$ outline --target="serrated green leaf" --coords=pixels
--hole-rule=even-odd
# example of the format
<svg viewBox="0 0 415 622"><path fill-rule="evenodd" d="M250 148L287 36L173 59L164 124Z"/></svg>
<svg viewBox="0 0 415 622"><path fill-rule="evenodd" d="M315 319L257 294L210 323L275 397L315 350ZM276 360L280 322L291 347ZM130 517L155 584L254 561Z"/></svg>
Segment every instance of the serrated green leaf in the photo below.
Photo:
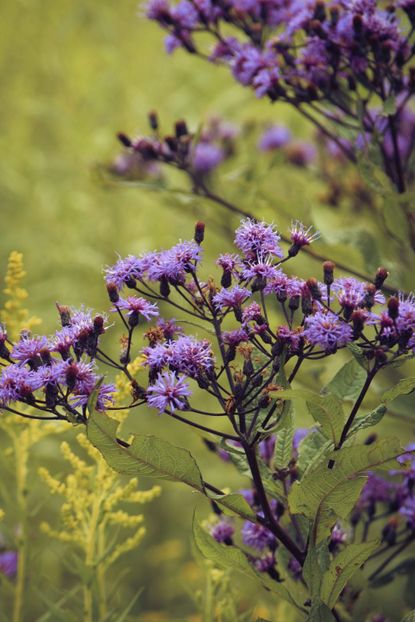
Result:
<svg viewBox="0 0 415 622"><path fill-rule="evenodd" d="M284 390L273 393L274 397L291 400L294 399L301 399L305 400L309 411L313 418L320 424L323 434L337 444L341 436L345 422L345 417L342 406L341 400L336 396L331 394L323 395L319 395L308 390L304 389L297 389L293 390Z"/></svg>
<svg viewBox="0 0 415 622"><path fill-rule="evenodd" d="M257 583L273 592L297 607L299 606L293 599L287 589L280 583L273 581L264 574L259 574L249 562L243 551L236 547L219 543L203 529L195 515L193 523L193 533L196 546L204 557L214 562L215 565L238 571Z"/></svg>
<svg viewBox="0 0 415 622"><path fill-rule="evenodd" d="M336 619L330 609L322 602L318 600L314 602L308 617L307 618L306 622L335 622Z"/></svg>
<svg viewBox="0 0 415 622"><path fill-rule="evenodd" d="M382 114L385 116L391 116L395 114L396 114L397 108L396 98L394 95L390 95L383 103L383 110Z"/></svg>
<svg viewBox="0 0 415 622"><path fill-rule="evenodd" d="M415 377L405 378L400 380L396 385L392 387L388 390L382 395L382 402L389 402L393 400L402 395L407 395L415 390Z"/></svg>
<svg viewBox="0 0 415 622"><path fill-rule="evenodd" d="M363 564L377 548L379 543L377 541L365 543L350 544L334 557L329 568L323 577L321 587L321 597L323 601L331 609L334 607L342 591L353 575Z"/></svg>
<svg viewBox="0 0 415 622"><path fill-rule="evenodd" d="M346 348L351 352L354 357L354 358L361 367L366 370L367 368L367 359L365 358L363 350L357 344L353 343L349 343Z"/></svg>
<svg viewBox="0 0 415 622"><path fill-rule="evenodd" d="M292 514L303 514L313 521L312 535L313 541L317 544L329 535L331 528L339 517L346 519L356 503L366 479L365 474L370 470L394 468L396 459L402 452L398 439L393 438L380 440L368 446L364 445L351 447L345 447L338 451L333 451L327 457L335 462L333 468L329 469L326 461L294 484L289 495L289 504Z"/></svg>
<svg viewBox="0 0 415 622"><path fill-rule="evenodd" d="M108 464L116 471L133 476L147 476L170 480L183 482L200 492L204 491L201 474L196 462L191 454L187 450L172 445L166 441L157 438L153 436L135 435L131 444L126 446L117 442L117 431L119 423L106 415L95 411L91 413L87 423L87 435L92 444L99 450Z"/></svg>
<svg viewBox="0 0 415 622"><path fill-rule="evenodd" d="M213 499L218 504L224 508L225 513L236 514L248 520L256 521L256 516L252 509L243 496L237 493L232 493L225 495L215 495L209 492L209 498Z"/></svg>
<svg viewBox="0 0 415 622"><path fill-rule="evenodd" d="M287 467L292 457L292 449L294 430L292 419L287 424L287 426L278 431L275 447L274 458L274 466L278 471Z"/></svg>
<svg viewBox="0 0 415 622"><path fill-rule="evenodd" d="M365 371L357 361L356 359L352 359L345 364L336 374L332 380L325 386L322 392L325 393L332 393L341 399L352 400L356 400L365 382L367 375Z"/></svg>
<svg viewBox="0 0 415 622"><path fill-rule="evenodd" d="M354 423L350 431L349 436L351 436L356 433L362 430L376 425L380 422L387 411L385 404L380 404L376 409L364 416L357 418Z"/></svg>
<svg viewBox="0 0 415 622"><path fill-rule="evenodd" d="M311 594L313 600L320 597L320 589L323 575L328 568L330 559L327 542L325 540L316 547L311 540L308 547L307 556L303 568L303 577L306 582Z"/></svg>

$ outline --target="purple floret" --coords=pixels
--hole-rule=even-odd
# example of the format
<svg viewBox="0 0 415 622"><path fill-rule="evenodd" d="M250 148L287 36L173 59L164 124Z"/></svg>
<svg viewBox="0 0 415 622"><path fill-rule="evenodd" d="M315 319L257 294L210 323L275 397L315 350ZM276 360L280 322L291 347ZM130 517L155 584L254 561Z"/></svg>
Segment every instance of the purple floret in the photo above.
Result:
<svg viewBox="0 0 415 622"><path fill-rule="evenodd" d="M184 376L176 376L176 372L164 372L157 375L156 383L148 388L147 393L147 401L148 405L158 410L161 415L167 408L173 412L176 410L182 410L187 407L187 398L192 394Z"/></svg>
<svg viewBox="0 0 415 622"><path fill-rule="evenodd" d="M252 523L246 520L241 531L243 542L250 547L261 551L265 549L266 547L275 545L275 536L265 527L257 523Z"/></svg>
<svg viewBox="0 0 415 622"><path fill-rule="evenodd" d="M242 221L235 234L235 244L245 255L250 260L256 260L259 258L265 258L269 255L273 255L279 257L283 257L283 251L279 245L280 237L275 230L273 226L262 222L257 222L248 218Z"/></svg>
<svg viewBox="0 0 415 622"><path fill-rule="evenodd" d="M303 334L309 343L315 346L319 346L327 353L331 353L351 342L353 338L353 332L351 327L345 322L341 320L332 312L319 311L312 315L307 317L305 323L305 329Z"/></svg>
<svg viewBox="0 0 415 622"><path fill-rule="evenodd" d="M0 407L2 404L6 406L12 402L20 400L25 401L32 398L33 392L41 388L42 384L42 379L37 373L26 368L18 364L13 364L3 369L0 378Z"/></svg>
<svg viewBox="0 0 415 622"><path fill-rule="evenodd" d="M18 560L18 553L15 551L5 551L0 553L0 574L2 574L9 578L13 578L17 574Z"/></svg>
<svg viewBox="0 0 415 622"><path fill-rule="evenodd" d="M231 544L232 540L235 530L234 526L227 520L223 519L211 526L209 530L211 535L217 542L222 543Z"/></svg>
<svg viewBox="0 0 415 622"><path fill-rule="evenodd" d="M246 288L237 285L232 288L227 289L223 288L213 297L213 301L216 306L221 309L232 308L237 308L241 306L243 302L253 294Z"/></svg>
<svg viewBox="0 0 415 622"><path fill-rule="evenodd" d="M274 150L279 149L289 143L292 137L290 130L287 127L279 125L273 125L266 130L261 136L258 144L258 148L263 151L270 151Z"/></svg>
<svg viewBox="0 0 415 622"><path fill-rule="evenodd" d="M225 155L223 149L216 145L205 142L200 142L195 148L192 157L192 166L196 173L203 175L212 172L224 159Z"/></svg>
<svg viewBox="0 0 415 622"><path fill-rule="evenodd" d="M132 296L125 299L120 298L116 305L119 309L127 311L127 316L130 317L134 314L143 316L146 320L150 320L151 318L159 315L158 306L141 297ZM112 310L116 313L116 307Z"/></svg>
<svg viewBox="0 0 415 622"><path fill-rule="evenodd" d="M43 336L38 336L32 337L25 334L14 347L11 353L12 358L22 363L25 363L34 359L39 356L42 351L49 349L49 342L47 338Z"/></svg>

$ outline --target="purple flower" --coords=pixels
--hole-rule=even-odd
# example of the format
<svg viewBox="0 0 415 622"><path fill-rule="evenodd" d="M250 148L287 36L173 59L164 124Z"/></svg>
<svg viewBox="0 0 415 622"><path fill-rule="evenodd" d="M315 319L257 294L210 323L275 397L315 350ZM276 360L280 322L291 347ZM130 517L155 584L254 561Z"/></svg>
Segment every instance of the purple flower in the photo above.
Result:
<svg viewBox="0 0 415 622"><path fill-rule="evenodd" d="M107 284L113 284L120 290L124 285L133 286L135 285L135 281L143 277L145 270L145 263L143 260L131 255L130 255L123 259L120 258L113 266L110 266L105 269L105 279Z"/></svg>
<svg viewBox="0 0 415 622"><path fill-rule="evenodd" d="M310 165L315 159L317 154L315 146L313 144L303 141L296 141L291 143L287 149L287 157L290 163L300 167L306 167Z"/></svg>
<svg viewBox="0 0 415 622"><path fill-rule="evenodd" d="M159 312L156 304L152 303L141 297L132 296L125 299L120 298L116 305L120 309L128 311L127 316L130 317L133 315L142 315L146 320L150 320L151 317L158 316ZM113 310L114 312L118 309L114 308Z"/></svg>
<svg viewBox="0 0 415 622"><path fill-rule="evenodd" d="M260 572L268 572L275 568L274 567L276 563L275 557L273 553L268 553L259 558L255 559L254 564L255 568Z"/></svg>
<svg viewBox="0 0 415 622"><path fill-rule="evenodd" d="M158 375L156 383L148 388L147 393L147 402L149 406L158 409L160 414L168 408L173 412L176 410L184 410L187 406L187 399L191 394L188 384L183 376L176 376L176 372L163 372Z"/></svg>
<svg viewBox="0 0 415 622"><path fill-rule="evenodd" d="M255 322L262 322L263 320L262 311L260 306L257 302L253 302L247 306L243 309L242 316L242 321L244 325L252 321Z"/></svg>
<svg viewBox="0 0 415 622"><path fill-rule="evenodd" d="M14 401L23 400L31 400L33 392L41 388L42 384L42 380L36 372L30 370L18 364L12 364L3 369L0 378L0 404L7 405Z"/></svg>
<svg viewBox="0 0 415 622"><path fill-rule="evenodd" d="M363 305L367 294L367 284L352 277L347 277L345 278L340 278L335 280L332 285L332 290L335 294L341 306L349 309L353 309ZM386 301L383 295L380 291L377 291L374 296L374 302L378 304L382 304Z"/></svg>
<svg viewBox="0 0 415 622"><path fill-rule="evenodd" d="M235 244L241 250L249 260L258 260L258 258L264 258L268 255L274 255L278 257L283 257L283 251L279 245L280 237L275 231L273 226L262 222L257 222L248 218L242 221L235 234Z"/></svg>
<svg viewBox="0 0 415 622"><path fill-rule="evenodd" d="M275 536L265 527L258 523L252 523L248 521L245 521L241 531L243 543L250 547L261 551L265 549L266 547L275 545Z"/></svg>
<svg viewBox="0 0 415 622"><path fill-rule="evenodd" d="M195 172L202 175L210 173L213 170L222 162L225 156L223 149L216 145L205 142L199 142L195 148L192 157L192 165Z"/></svg>
<svg viewBox="0 0 415 622"><path fill-rule="evenodd" d="M266 130L262 135L259 140L258 147L261 151L270 151L274 150L279 149L289 143L292 137L290 130L287 127L279 125L273 125Z"/></svg>
<svg viewBox="0 0 415 622"><path fill-rule="evenodd" d="M269 262L269 257L262 261L260 258L256 261L251 263L247 263L242 272L242 276L244 280L259 279L268 280L277 278L279 274L279 270Z"/></svg>
<svg viewBox="0 0 415 622"><path fill-rule="evenodd" d="M197 379L201 374L210 372L214 366L215 361L210 343L206 340L198 340L189 336L180 336L177 341L171 342L168 361L171 368L186 375Z"/></svg>
<svg viewBox="0 0 415 622"><path fill-rule="evenodd" d="M13 578L17 574L18 560L18 553L15 551L4 551L0 553L0 574L2 574L9 578Z"/></svg>
<svg viewBox="0 0 415 622"><path fill-rule="evenodd" d="M290 231L290 236L291 240L296 247L302 247L310 244L315 240L319 239L320 235L319 232L312 233L312 228L311 226L307 228L299 221L296 221L292 223Z"/></svg>
<svg viewBox="0 0 415 622"><path fill-rule="evenodd" d="M264 440L260 442L258 448L259 454L261 458L265 463L270 464L274 454L276 438L275 435L271 435L271 436Z"/></svg>
<svg viewBox="0 0 415 622"><path fill-rule="evenodd" d="M161 318L157 321L157 325L163 332L164 338L169 341L179 334L183 333L183 328L174 322L176 321L172 318L168 320Z"/></svg>
<svg viewBox="0 0 415 622"><path fill-rule="evenodd" d="M71 347L75 346L78 331L77 331L76 327L69 326L65 326L60 330L55 333L51 340L51 350L57 352L66 358L69 352Z"/></svg>
<svg viewBox="0 0 415 622"><path fill-rule="evenodd" d="M309 343L315 346L319 346L327 353L332 353L338 348L344 347L348 343L352 341L353 337L353 333L352 329L346 322L339 319L334 313L327 311L319 311L312 315L307 317L305 321L305 329L303 334Z"/></svg>
<svg viewBox="0 0 415 622"><path fill-rule="evenodd" d="M401 293L399 296L399 314L396 320L396 325L399 332L403 332L412 329L415 333L415 298L413 293L406 297Z"/></svg>
<svg viewBox="0 0 415 622"><path fill-rule="evenodd" d="M209 530L210 533L215 540L220 543L230 544L235 531L234 527L229 520L222 519L218 522L212 525Z"/></svg>
<svg viewBox="0 0 415 622"><path fill-rule="evenodd" d="M226 254L220 254L217 260L216 264L222 268L224 272L228 272L232 274L238 274L239 269L242 267L242 263L240 257L235 254L226 253Z"/></svg>
<svg viewBox="0 0 415 622"><path fill-rule="evenodd" d="M406 498L403 504L400 508L399 512L406 520L408 525L411 529L415 530L415 497L411 496Z"/></svg>
<svg viewBox="0 0 415 622"><path fill-rule="evenodd" d="M221 309L229 308L236 308L240 307L245 300L252 295L250 291L243 287L237 285L232 288L227 289L223 287L213 298L213 302L217 307Z"/></svg>
<svg viewBox="0 0 415 622"><path fill-rule="evenodd" d="M14 347L11 353L12 357L21 363L25 363L37 358L43 350L49 350L49 343L47 338L43 336L32 337L28 335L24 335L21 339Z"/></svg>
<svg viewBox="0 0 415 622"><path fill-rule="evenodd" d="M113 404L114 400L114 394L116 390L115 385L111 384L102 384L98 390L95 407L97 411L102 412L109 406ZM71 404L75 407L83 407L87 405L92 392L85 389L85 392L76 391L71 395L70 400Z"/></svg>
<svg viewBox="0 0 415 622"><path fill-rule="evenodd" d="M168 364L171 356L171 348L170 343L158 343L151 347L145 348L143 352L146 358L146 365L150 367L153 370L158 371Z"/></svg>
<svg viewBox="0 0 415 622"><path fill-rule="evenodd" d="M194 241L183 241L168 250L153 254L151 263L147 267L149 280L160 281L165 278L174 284L182 284L185 282L186 274L194 271L201 258L201 247Z"/></svg>
<svg viewBox="0 0 415 622"><path fill-rule="evenodd" d="M223 342L228 345L233 347L237 347L240 343L245 342L249 340L249 338L245 330L241 329L236 329L232 331L223 331L222 336Z"/></svg>

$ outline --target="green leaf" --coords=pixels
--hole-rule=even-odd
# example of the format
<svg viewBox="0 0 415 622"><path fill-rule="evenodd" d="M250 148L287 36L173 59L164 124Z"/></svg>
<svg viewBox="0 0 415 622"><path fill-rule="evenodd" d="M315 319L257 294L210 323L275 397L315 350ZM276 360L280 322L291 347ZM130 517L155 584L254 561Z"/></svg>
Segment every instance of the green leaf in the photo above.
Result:
<svg viewBox="0 0 415 622"><path fill-rule="evenodd" d="M306 401L308 409L313 418L320 424L323 434L337 444L340 439L345 422L345 418L341 401L336 395L329 394L325 395L319 395L305 389L287 390L274 392L272 396L284 399L302 399Z"/></svg>
<svg viewBox="0 0 415 622"><path fill-rule="evenodd" d="M249 562L243 551L234 546L219 543L202 528L195 515L193 523L193 533L196 545L198 549L204 557L212 561L217 566L239 571L262 586L270 590L289 602L298 607L297 603L293 599L287 589L280 583L273 581L264 574L259 574Z"/></svg>
<svg viewBox="0 0 415 622"><path fill-rule="evenodd" d="M320 595L320 588L324 572L328 569L329 563L329 554L327 542L325 540L316 547L312 541L309 543L307 555L303 568L303 577L306 582L311 594L313 600Z"/></svg>
<svg viewBox="0 0 415 622"><path fill-rule="evenodd" d="M357 418L354 423L349 433L349 437L362 430L376 425L380 422L387 411L385 404L380 404L376 409L364 416Z"/></svg>
<svg viewBox="0 0 415 622"><path fill-rule="evenodd" d="M194 458L187 450L172 445L166 441L157 438L153 436L135 435L130 445L117 441L117 431L119 423L105 414L94 411L90 415L87 424L87 434L90 441L101 453L108 464L116 471L133 476L147 476L182 482L201 492L205 492L200 471Z"/></svg>
<svg viewBox="0 0 415 622"><path fill-rule="evenodd" d="M312 432L302 440L299 446L299 456L297 462L298 469L303 475L316 466L323 457L323 456L333 449L331 442L327 441L319 430Z"/></svg>
<svg viewBox="0 0 415 622"><path fill-rule="evenodd" d="M377 548L379 544L376 540L375 542L352 544L349 545L339 553L335 557L331 562L329 568L323 577L321 588L321 598L331 610L334 607L342 591L353 575L363 564Z"/></svg>
<svg viewBox="0 0 415 622"><path fill-rule="evenodd" d="M335 622L335 618L333 614L327 606L327 605L323 603L319 599L314 602L306 622Z"/></svg>
<svg viewBox="0 0 415 622"><path fill-rule="evenodd" d="M396 194L391 193L384 197L383 206L383 214L386 226L389 232L398 240L407 244L409 233L408 222L403 208L396 199Z"/></svg>
<svg viewBox="0 0 415 622"><path fill-rule="evenodd" d="M213 499L218 504L222 506L227 514L236 514L248 520L256 522L256 516L252 509L242 495L235 493L224 495L215 495L209 492L209 498Z"/></svg>
<svg viewBox="0 0 415 622"><path fill-rule="evenodd" d="M274 457L274 466L278 471L287 467L292 457L292 447L294 432L292 417L287 425L287 426L278 431L275 448Z"/></svg>
<svg viewBox="0 0 415 622"><path fill-rule="evenodd" d="M325 386L322 392L325 393L332 393L341 399L356 400L365 382L367 375L365 371L355 359L352 359L345 364L336 374L332 380Z"/></svg>
<svg viewBox="0 0 415 622"><path fill-rule="evenodd" d="M393 400L402 395L407 395L415 390L415 377L405 378L399 381L396 385L392 387L388 390L382 395L382 401L389 402Z"/></svg>
<svg viewBox="0 0 415 622"><path fill-rule="evenodd" d="M294 484L289 495L290 510L294 514L301 513L313 521L312 535L313 541L317 544L329 535L331 528L339 517L346 519L356 503L366 479L364 475L370 470L394 468L396 459L402 452L398 439L393 438L380 440L368 446L364 445L351 447L345 447L340 450L331 452L327 457L335 462L333 468L329 469L326 461L302 478L300 482Z"/></svg>
<svg viewBox="0 0 415 622"><path fill-rule="evenodd" d="M354 343L348 343L347 348L352 354L357 362L363 369L367 370L367 360L364 355L363 349Z"/></svg>
<svg viewBox="0 0 415 622"><path fill-rule="evenodd" d="M397 109L396 98L394 95L390 95L383 103L383 113L381 113L385 116L392 116L396 114Z"/></svg>

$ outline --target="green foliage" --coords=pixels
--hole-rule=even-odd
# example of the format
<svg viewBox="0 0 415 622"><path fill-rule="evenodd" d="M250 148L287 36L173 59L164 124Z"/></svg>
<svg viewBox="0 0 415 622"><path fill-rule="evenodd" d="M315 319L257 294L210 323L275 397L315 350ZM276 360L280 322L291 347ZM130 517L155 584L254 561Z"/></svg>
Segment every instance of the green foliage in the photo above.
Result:
<svg viewBox="0 0 415 622"><path fill-rule="evenodd" d="M345 447L338 451L329 452L326 457L326 461L303 477L301 481L294 484L289 496L290 511L294 514L303 514L313 522L312 533L312 540L317 544L329 535L331 528L339 517L346 519L355 504L366 480L365 475L368 471L392 468L401 452L399 441L395 439L379 440L369 446ZM329 460L334 460L334 468L328 468Z"/></svg>
<svg viewBox="0 0 415 622"><path fill-rule="evenodd" d="M202 479L199 468L191 454L186 450L176 447L165 441L152 436L135 435L131 445L117 440L117 430L120 423L101 413L95 411L90 414L87 426L87 434L90 441L102 454L109 465L118 472L133 476L148 476L175 481L180 481L201 492L204 490Z"/></svg>
<svg viewBox="0 0 415 622"><path fill-rule="evenodd" d="M298 389L292 390L285 390L274 393L274 397L291 400L292 399L302 399L306 401L308 409L314 420L320 424L322 433L336 445L340 439L345 422L345 416L343 410L341 399L333 394L319 395L307 390Z"/></svg>
<svg viewBox="0 0 415 622"><path fill-rule="evenodd" d="M393 401L393 400L402 395L406 395L412 393L415 389L415 378L411 377L402 379L394 386L385 392L382 396L382 401L387 402Z"/></svg>
<svg viewBox="0 0 415 622"><path fill-rule="evenodd" d="M334 607L342 590L353 575L363 564L377 548L379 543L376 541L366 543L350 544L335 556L335 558L331 561L329 569L323 574L321 589L321 597L330 609Z"/></svg>
<svg viewBox="0 0 415 622"><path fill-rule="evenodd" d="M354 401L358 396L363 386L366 379L366 374L364 369L359 364L355 358L346 363L336 374L332 380L323 388L323 393L330 393L341 399L350 400Z"/></svg>

